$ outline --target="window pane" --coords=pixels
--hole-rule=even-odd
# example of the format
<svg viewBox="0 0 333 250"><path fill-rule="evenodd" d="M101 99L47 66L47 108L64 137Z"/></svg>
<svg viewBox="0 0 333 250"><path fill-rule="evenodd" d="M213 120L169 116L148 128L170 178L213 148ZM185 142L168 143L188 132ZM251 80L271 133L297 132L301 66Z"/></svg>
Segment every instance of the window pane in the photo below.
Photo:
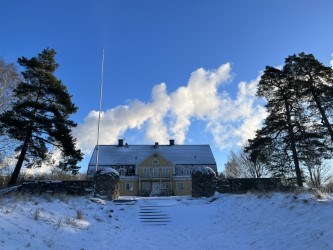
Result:
<svg viewBox="0 0 333 250"><path fill-rule="evenodd" d="M180 190L184 190L184 183L180 182L178 182L177 185L177 190L182 191Z"/></svg>
<svg viewBox="0 0 333 250"><path fill-rule="evenodd" d="M159 162L157 159L154 159L152 162L152 164L156 165L160 163Z"/></svg>
<svg viewBox="0 0 333 250"><path fill-rule="evenodd" d="M129 191L133 191L133 183L126 183L125 186L125 190Z"/></svg>

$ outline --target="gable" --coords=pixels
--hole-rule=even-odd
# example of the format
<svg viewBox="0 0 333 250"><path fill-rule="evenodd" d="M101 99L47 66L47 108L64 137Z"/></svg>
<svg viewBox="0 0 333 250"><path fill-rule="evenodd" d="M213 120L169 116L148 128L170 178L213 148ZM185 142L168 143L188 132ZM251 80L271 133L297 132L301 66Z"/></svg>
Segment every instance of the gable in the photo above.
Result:
<svg viewBox="0 0 333 250"><path fill-rule="evenodd" d="M145 166L146 167L157 167L170 166L174 166L174 164L168 160L164 158L164 157L157 153L156 153L149 155L149 156L137 165L137 166L141 167Z"/></svg>

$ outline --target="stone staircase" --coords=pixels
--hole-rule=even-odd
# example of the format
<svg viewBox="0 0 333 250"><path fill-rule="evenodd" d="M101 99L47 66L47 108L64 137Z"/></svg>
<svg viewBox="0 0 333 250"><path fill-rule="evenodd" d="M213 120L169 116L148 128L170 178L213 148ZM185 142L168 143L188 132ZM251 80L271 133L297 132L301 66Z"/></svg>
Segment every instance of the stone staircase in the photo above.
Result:
<svg viewBox="0 0 333 250"><path fill-rule="evenodd" d="M136 199L117 199L113 200L113 201L115 205L135 205L137 201Z"/></svg>
<svg viewBox="0 0 333 250"><path fill-rule="evenodd" d="M171 217L169 213L167 211L167 207L169 206L148 205L143 205L139 206L139 219L144 225L151 226L163 226L168 225L171 221Z"/></svg>

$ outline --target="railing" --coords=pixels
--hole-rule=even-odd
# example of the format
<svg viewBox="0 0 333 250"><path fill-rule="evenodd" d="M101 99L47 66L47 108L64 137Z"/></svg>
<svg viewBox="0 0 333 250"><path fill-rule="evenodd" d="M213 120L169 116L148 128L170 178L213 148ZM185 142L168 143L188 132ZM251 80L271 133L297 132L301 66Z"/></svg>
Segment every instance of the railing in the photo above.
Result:
<svg viewBox="0 0 333 250"><path fill-rule="evenodd" d="M156 178L171 178L172 176L172 174L166 173L143 173L138 175L140 176L138 177L143 178L151 179Z"/></svg>
<svg viewBox="0 0 333 250"><path fill-rule="evenodd" d="M169 196L173 195L172 191L169 187L168 189L160 189L160 193L156 194L158 196ZM151 192L151 190L143 190L139 191L139 196L143 196L146 197L150 196Z"/></svg>

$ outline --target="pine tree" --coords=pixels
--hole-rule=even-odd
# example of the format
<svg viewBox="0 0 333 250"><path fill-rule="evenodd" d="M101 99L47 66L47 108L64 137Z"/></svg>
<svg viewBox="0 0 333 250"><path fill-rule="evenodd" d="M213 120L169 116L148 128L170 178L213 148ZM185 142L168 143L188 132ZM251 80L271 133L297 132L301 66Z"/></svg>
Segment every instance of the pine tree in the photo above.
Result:
<svg viewBox="0 0 333 250"><path fill-rule="evenodd" d="M288 73L297 83L297 94L304 100L308 102L308 109L311 114L308 115L318 117L321 121L322 124L326 129L333 143L333 131L332 126L329 121L329 116L333 116L333 71L331 67L326 67L321 63L311 54L307 55L301 52L299 55L294 55L287 57L285 67L288 71Z"/></svg>
<svg viewBox="0 0 333 250"><path fill-rule="evenodd" d="M267 101L267 110L269 114L265 121L265 129L262 131L266 132L266 136L271 135L269 136L280 143L276 144L280 147L278 150L283 152L287 159L289 155L292 159L296 175L298 185L303 187L303 184L300 166L299 158L296 145L296 138L295 128L297 125L297 115L300 111L300 108L294 94L294 83L287 75L284 70L280 70L272 67L266 67L265 71L259 83L257 94L262 97L265 97Z"/></svg>
<svg viewBox="0 0 333 250"><path fill-rule="evenodd" d="M83 158L81 152L75 148L75 140L71 133L72 128L77 125L68 117L77 111L77 107L71 102L71 96L68 92L66 86L53 75L58 66L54 58L56 52L52 49L45 49L36 57L29 59L23 57L18 59L18 64L25 69L22 73L24 80L18 85L14 91L14 95L16 100L13 104L11 109L0 115L0 129L12 138L22 142L17 149L19 155L17 163L8 185L12 185L16 184L23 163L26 159L28 167L37 167L41 166L42 162L48 159L49 146L54 146L60 149L63 157L58 166L64 170L76 172L79 168L75 165Z"/></svg>
<svg viewBox="0 0 333 250"><path fill-rule="evenodd" d="M264 127L257 132L255 139L249 141L249 145L246 149L249 153L252 160L258 158L265 161L275 176L280 174L287 176L292 168L295 172L298 186L303 186L304 174L301 168L320 166L323 162L323 160L331 158L333 137L331 125L329 122L329 115L332 115L333 109L333 85L332 81L333 77L332 69L324 66L320 63L311 55L306 55L302 53L297 56L295 55L286 58L285 64L282 70L271 67L267 67L259 83L258 88L257 95L263 97L267 100L266 108L267 106L268 115L264 122Z"/></svg>

